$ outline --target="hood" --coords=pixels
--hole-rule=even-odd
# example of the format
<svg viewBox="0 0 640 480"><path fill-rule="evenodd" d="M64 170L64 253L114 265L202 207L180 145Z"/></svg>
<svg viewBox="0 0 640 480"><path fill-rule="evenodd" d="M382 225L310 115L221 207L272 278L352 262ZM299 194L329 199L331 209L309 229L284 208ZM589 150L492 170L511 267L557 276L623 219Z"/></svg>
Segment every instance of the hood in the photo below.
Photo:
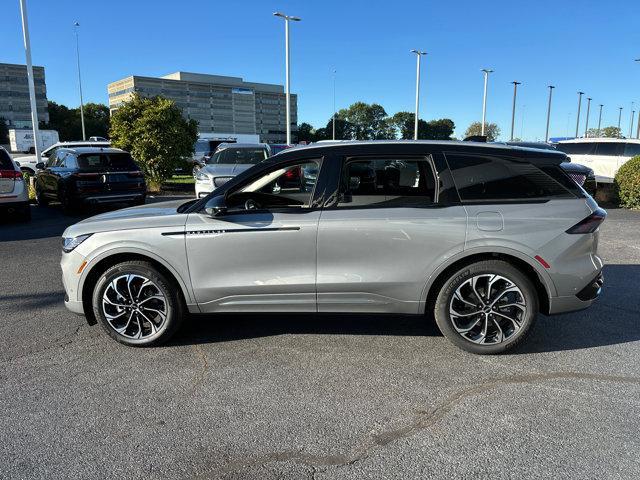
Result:
<svg viewBox="0 0 640 480"><path fill-rule="evenodd" d="M233 177L246 170L254 166L253 164L208 164L201 169L201 171L215 177L220 176L229 176Z"/></svg>
<svg viewBox="0 0 640 480"><path fill-rule="evenodd" d="M187 214L177 212L177 208L189 200L182 199L149 204L141 206L122 209L104 213L85 219L67 228L63 234L64 237L72 237L84 234L118 230L159 227L172 227L183 226L186 222Z"/></svg>

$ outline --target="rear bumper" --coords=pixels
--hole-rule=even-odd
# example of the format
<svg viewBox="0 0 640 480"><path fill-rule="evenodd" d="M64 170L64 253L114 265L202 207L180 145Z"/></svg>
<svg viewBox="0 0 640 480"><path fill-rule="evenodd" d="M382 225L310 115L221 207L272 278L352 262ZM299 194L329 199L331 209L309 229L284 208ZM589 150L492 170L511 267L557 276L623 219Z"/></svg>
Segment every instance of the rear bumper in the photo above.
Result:
<svg viewBox="0 0 640 480"><path fill-rule="evenodd" d="M84 315L84 313L83 302L79 301L75 301L69 300L68 296L66 295L65 294L64 304L65 302L65 307L70 311L76 314L80 315Z"/></svg>
<svg viewBox="0 0 640 480"><path fill-rule="evenodd" d="M582 310L587 308L593 304L600 294L604 282L604 278L601 270L594 279L589 282L586 286L575 295L555 297L550 298L549 303L549 315L565 313Z"/></svg>
<svg viewBox="0 0 640 480"><path fill-rule="evenodd" d="M23 211L30 208L29 202L18 198L13 198L13 199L4 197L6 198L0 198L0 212L11 214Z"/></svg>

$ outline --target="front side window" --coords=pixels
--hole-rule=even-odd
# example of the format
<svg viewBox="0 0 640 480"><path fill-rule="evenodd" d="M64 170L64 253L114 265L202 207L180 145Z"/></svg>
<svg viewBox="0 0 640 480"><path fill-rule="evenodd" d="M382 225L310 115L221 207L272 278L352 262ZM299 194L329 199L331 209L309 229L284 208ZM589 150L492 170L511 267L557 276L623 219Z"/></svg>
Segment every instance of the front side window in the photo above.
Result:
<svg viewBox="0 0 640 480"><path fill-rule="evenodd" d="M486 155L460 154L446 154L446 158L453 176L454 181L462 201L505 201L547 199L552 197L559 198L572 198L576 196L550 175L534 164L505 158Z"/></svg>
<svg viewBox="0 0 640 480"><path fill-rule="evenodd" d="M640 144L638 143L628 143L626 144L625 145L624 152L624 156L628 157L632 157L640 155Z"/></svg>
<svg viewBox="0 0 640 480"><path fill-rule="evenodd" d="M211 158L207 160L207 164L256 164L264 160L268 157L267 150L262 148L238 148L230 147L218 151L214 153Z"/></svg>
<svg viewBox="0 0 640 480"><path fill-rule="evenodd" d="M622 154L624 146L625 145L621 143L611 142L602 142L596 144L596 148L595 153L596 155L607 156L618 156Z"/></svg>
<svg viewBox="0 0 640 480"><path fill-rule="evenodd" d="M581 142L577 143L560 143L557 145L557 149L569 155L586 155L593 154L595 149L595 143L589 142Z"/></svg>
<svg viewBox="0 0 640 480"><path fill-rule="evenodd" d="M342 169L338 207L357 207L364 206L387 207L417 207L429 205L435 202L436 178L430 161L426 158L400 158L356 159L347 159Z"/></svg>
<svg viewBox="0 0 640 480"><path fill-rule="evenodd" d="M229 195L228 200L229 207L251 209L296 208L310 208L319 171L319 161L313 160L306 160L297 164L282 166L271 169Z"/></svg>

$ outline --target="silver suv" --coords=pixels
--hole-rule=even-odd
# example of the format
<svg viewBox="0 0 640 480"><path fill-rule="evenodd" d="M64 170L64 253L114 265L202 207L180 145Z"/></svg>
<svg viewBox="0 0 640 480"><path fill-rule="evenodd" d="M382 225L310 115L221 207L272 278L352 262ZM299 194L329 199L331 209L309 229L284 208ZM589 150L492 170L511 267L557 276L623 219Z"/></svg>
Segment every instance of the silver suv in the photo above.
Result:
<svg viewBox="0 0 640 480"><path fill-rule="evenodd" d="M504 352L524 340L539 313L554 314L586 308L597 298L602 284L602 260L597 254L598 228L607 213L558 166L567 158L560 152L463 142L382 142L324 144L285 151L239 174L203 199L147 205L98 215L71 226L64 232L62 266L67 308L86 315L89 323L99 322L113 339L128 345L148 346L167 341L179 328L186 313L253 312L342 312L414 314L434 318L443 334L461 349L482 354Z"/></svg>

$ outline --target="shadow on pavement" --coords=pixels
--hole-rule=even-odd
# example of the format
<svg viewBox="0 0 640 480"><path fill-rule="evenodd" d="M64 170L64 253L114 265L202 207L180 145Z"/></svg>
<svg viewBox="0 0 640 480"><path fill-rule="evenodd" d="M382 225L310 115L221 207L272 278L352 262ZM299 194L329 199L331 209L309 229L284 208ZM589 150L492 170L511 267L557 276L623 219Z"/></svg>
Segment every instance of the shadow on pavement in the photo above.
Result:
<svg viewBox="0 0 640 480"><path fill-rule="evenodd" d="M222 342L289 334L360 335L404 336L441 336L434 321L426 317L414 316L360 314L218 314L218 315L194 315L168 345L179 345ZM511 354L523 354L581 349L626 343L640 340L640 297L637 293L637 287L640 283L640 265L609 265L605 267L605 286L600 298L587 310L549 317L540 315L536 325L529 338Z"/></svg>

